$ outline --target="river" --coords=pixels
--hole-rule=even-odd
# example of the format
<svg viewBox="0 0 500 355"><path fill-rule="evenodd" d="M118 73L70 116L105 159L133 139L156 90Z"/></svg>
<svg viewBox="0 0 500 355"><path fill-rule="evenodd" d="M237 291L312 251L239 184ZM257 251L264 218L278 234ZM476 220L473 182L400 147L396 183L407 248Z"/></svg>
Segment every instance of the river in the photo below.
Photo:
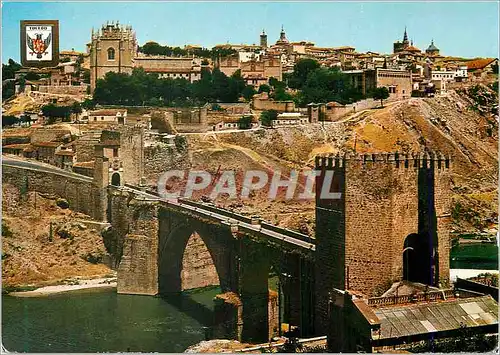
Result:
<svg viewBox="0 0 500 355"><path fill-rule="evenodd" d="M163 298L147 296L120 295L114 290L84 290L76 292L58 294L42 297L24 297L2 296L2 342L7 351L29 352L182 352L189 346L205 339L204 326L210 326L213 318L213 297L221 291L217 288L187 292L182 295Z"/></svg>

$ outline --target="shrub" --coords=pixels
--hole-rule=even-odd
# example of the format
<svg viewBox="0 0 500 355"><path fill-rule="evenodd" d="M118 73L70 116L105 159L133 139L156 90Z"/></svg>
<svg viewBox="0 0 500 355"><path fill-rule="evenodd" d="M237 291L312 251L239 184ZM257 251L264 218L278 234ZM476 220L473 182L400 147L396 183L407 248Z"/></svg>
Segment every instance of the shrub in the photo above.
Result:
<svg viewBox="0 0 500 355"><path fill-rule="evenodd" d="M83 259L90 263L95 264L101 263L103 259L103 255L101 253L97 253L89 252L89 253L83 256Z"/></svg>
<svg viewBox="0 0 500 355"><path fill-rule="evenodd" d="M72 235L70 231L64 228L56 230L56 234L61 238L64 239L68 239L73 240L74 236Z"/></svg>
<svg viewBox="0 0 500 355"><path fill-rule="evenodd" d="M13 235L9 227L2 221L1 229L1 233L2 237L8 238L13 236L11 235Z"/></svg>
<svg viewBox="0 0 500 355"><path fill-rule="evenodd" d="M69 204L67 200L66 199L58 198L56 201L56 205L61 208L64 209L65 209L69 208Z"/></svg>

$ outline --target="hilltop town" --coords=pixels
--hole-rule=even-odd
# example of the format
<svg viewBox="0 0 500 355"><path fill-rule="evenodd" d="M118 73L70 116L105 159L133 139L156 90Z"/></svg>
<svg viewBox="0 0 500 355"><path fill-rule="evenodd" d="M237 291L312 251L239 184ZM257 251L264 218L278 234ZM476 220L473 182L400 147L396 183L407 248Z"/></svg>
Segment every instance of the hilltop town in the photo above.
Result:
<svg viewBox="0 0 500 355"><path fill-rule="evenodd" d="M155 294L171 285L149 283L151 267L142 265L147 256L134 257L133 252L158 249L158 279L173 272L162 269L161 240L152 244L144 241L150 231L174 228L175 222L151 224L151 219L164 217L160 212L142 214L156 197L162 173L173 170L204 170L217 178L205 188L194 192L172 215L186 207L188 218L205 209L212 212L198 219L220 218L217 223L225 226L224 216L238 221L252 233L279 233L282 242L290 236L292 243L309 243L297 255L319 250L315 260L329 260L325 250L335 249L324 232L339 233L325 221L337 219L332 210L323 216L318 210L332 208L315 200L288 199L281 189L275 200L268 199L269 189L253 191L248 199L209 195L222 171L235 171L237 189L241 190L246 170L258 170L290 177L293 170L324 168L319 157L337 159L328 169L357 155L372 162L421 167L449 166L449 186L437 181L431 193L438 207L429 212L450 220L436 222L442 258L450 255L450 245L469 242L465 236L476 235L479 242L496 240L498 215L498 58L463 58L446 56L446 48L439 48L439 40L430 38L427 49L415 48L405 27L402 38L393 42L393 53L359 52L352 46L318 47L313 42L288 40L284 27L273 42L263 29L257 44L219 44L210 49L195 45L172 47L154 42L138 43L132 27L113 22L92 30L85 52L62 50L57 67L25 68L12 60L2 66L2 156L9 169L3 183L2 256L4 284L12 290L55 284L76 277L118 277L119 293ZM352 266L342 277L346 292L332 296L351 301L368 320L391 302L408 305L401 297L415 297L414 307L427 300L459 303L473 293L440 289L450 286L448 260L432 266L431 279L395 264L410 260L397 250L374 256L375 267L388 272L382 276L364 269L371 263L356 254L362 249L350 235L367 235L378 220L379 207L369 207L379 198L393 215L380 222L391 236L415 226L396 214L415 207L419 228L428 228L418 199L423 177L393 173L385 191L383 175L354 175L349 169L343 185L351 178L369 199L353 192L343 237ZM186 236L184 246L169 246L181 251L179 285L180 290L221 284L222 296L217 299L229 324L228 309L244 302L234 301L233 279L224 286L219 263L227 258L216 240L207 244L204 233L216 233L207 227ZM311 336L314 322L329 336L330 350L354 351L352 345L336 343L338 329L325 329L327 311L315 320L292 308L287 321ZM276 296L265 294L270 310L267 334L232 333L224 327L215 328L220 336L251 343L265 342L277 334L277 314L271 315ZM375 339L373 322L372 329L352 341L371 351L402 342L386 334ZM169 180L167 191L185 190L186 181ZM62 184L35 174L44 172L66 177ZM326 268L344 270L344 261L325 261ZM23 167L36 172L21 179L14 171ZM335 277L316 275L317 279L333 285ZM315 286L300 282L300 292L310 292ZM195 250L196 257L181 258L186 249ZM391 197L370 196L370 187ZM325 311L326 293L315 306ZM449 205L449 212L439 210L441 198ZM302 273L313 266L298 260ZM403 245L416 248L407 236ZM130 273L137 269L139 282ZM404 210L402 199L410 201ZM360 216L348 215L359 209Z"/></svg>

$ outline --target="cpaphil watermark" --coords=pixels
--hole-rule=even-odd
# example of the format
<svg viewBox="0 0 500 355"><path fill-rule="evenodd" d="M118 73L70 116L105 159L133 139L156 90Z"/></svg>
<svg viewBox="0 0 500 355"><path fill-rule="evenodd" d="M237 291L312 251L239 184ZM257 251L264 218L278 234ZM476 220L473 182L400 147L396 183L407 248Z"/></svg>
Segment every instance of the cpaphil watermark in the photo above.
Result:
<svg viewBox="0 0 500 355"><path fill-rule="evenodd" d="M259 191L266 192L268 199L273 200L284 194L284 199L289 200L293 199L306 200L315 199L316 191L320 192L319 199L341 199L342 195L335 180L334 171L328 170L323 172L316 170L292 170L286 175L279 171L270 172L259 170L250 170L240 173L230 170L223 171L213 175L207 171L199 170L184 171L180 170L171 170L162 174L158 181L158 194L165 199L191 198L196 191L203 191L208 198L214 200L220 197L225 197L229 199L249 199ZM319 189L315 186L319 181L321 185Z"/></svg>

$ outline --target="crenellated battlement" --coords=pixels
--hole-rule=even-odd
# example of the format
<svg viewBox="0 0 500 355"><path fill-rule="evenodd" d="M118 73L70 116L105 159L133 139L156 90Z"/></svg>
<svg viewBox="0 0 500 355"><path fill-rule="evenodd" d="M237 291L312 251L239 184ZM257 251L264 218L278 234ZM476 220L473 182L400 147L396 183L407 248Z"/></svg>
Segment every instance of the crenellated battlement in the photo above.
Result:
<svg viewBox="0 0 500 355"><path fill-rule="evenodd" d="M354 163L361 162L363 167L367 164L392 164L397 167L412 168L429 168L446 169L450 168L451 156L446 156L439 152L434 152L418 152L402 153L398 152L384 153L363 153L365 154L347 152L334 155L319 155L315 157L315 169L324 169L343 168L350 162Z"/></svg>

